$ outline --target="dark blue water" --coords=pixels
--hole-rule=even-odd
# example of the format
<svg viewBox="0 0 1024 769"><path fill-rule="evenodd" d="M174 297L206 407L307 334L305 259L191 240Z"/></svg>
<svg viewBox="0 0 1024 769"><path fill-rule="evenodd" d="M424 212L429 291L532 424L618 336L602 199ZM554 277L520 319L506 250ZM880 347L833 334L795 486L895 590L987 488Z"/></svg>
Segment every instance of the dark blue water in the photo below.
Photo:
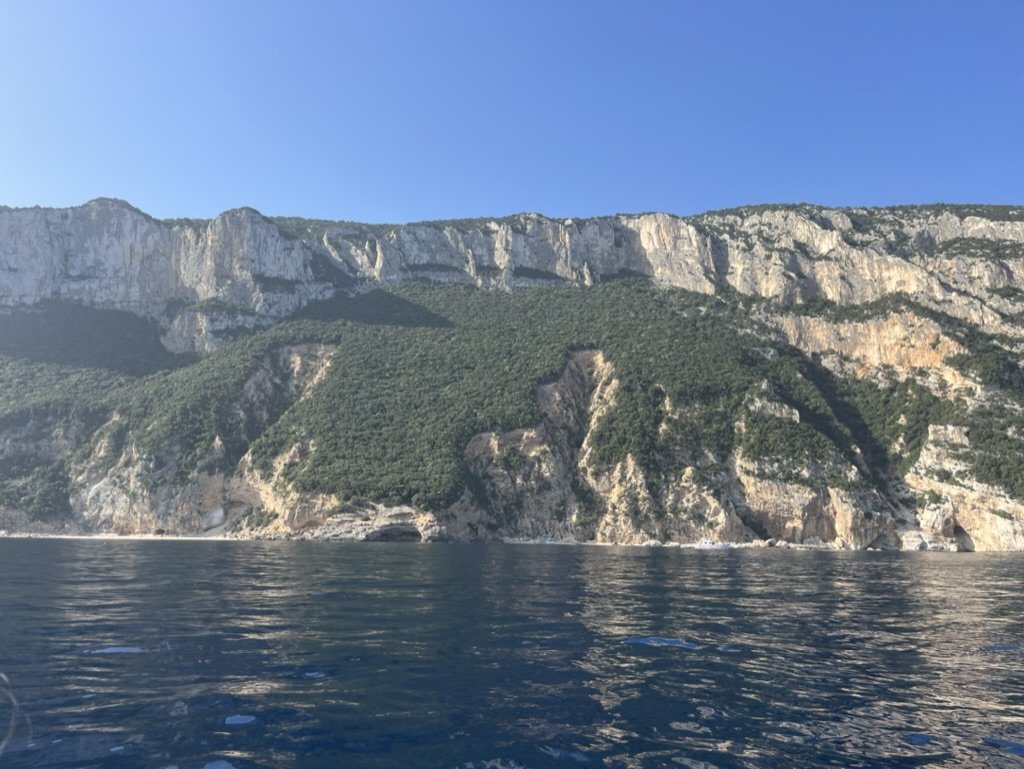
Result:
<svg viewBox="0 0 1024 769"><path fill-rule="evenodd" d="M433 545L343 545L328 543L40 541L0 540L0 666L19 705L14 737L0 758L0 767L212 767L529 767L1010 767L1024 764L1024 560L1014 556ZM14 710L4 695L0 700L0 738Z"/></svg>

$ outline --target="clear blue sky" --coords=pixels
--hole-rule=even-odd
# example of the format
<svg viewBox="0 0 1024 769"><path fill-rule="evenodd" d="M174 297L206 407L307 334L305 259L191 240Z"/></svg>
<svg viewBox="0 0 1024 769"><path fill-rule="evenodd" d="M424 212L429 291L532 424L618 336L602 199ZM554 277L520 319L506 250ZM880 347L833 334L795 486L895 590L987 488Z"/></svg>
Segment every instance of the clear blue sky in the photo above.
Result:
<svg viewBox="0 0 1024 769"><path fill-rule="evenodd" d="M207 216L244 204L270 214L392 222L538 211L563 217L658 209L683 214L748 203L809 201L830 205L878 205L943 201L1024 204L1024 1L863 0L763 1L449 0L281 2L208 0L0 0L0 205L74 205L98 196L121 197L158 217Z"/></svg>

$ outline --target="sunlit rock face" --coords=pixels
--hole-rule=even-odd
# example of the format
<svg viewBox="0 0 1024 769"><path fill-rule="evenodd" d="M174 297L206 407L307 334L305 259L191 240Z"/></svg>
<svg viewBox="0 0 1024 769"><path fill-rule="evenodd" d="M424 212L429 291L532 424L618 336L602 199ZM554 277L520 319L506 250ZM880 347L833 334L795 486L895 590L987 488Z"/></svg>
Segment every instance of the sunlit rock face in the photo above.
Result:
<svg viewBox="0 0 1024 769"><path fill-rule="evenodd" d="M276 317L288 313L313 298L326 295L326 286L315 282L311 272L312 255L306 243L284 237L275 225L250 208L229 211L208 222L159 222L121 201L99 199L77 208L0 210L0 305L15 306L35 303L44 299L65 299L96 307L127 310L150 316L161 316L170 301L184 303L215 299L239 308Z"/></svg>
<svg viewBox="0 0 1024 769"><path fill-rule="evenodd" d="M559 221L530 213L495 219L386 225L270 219L251 209L231 210L211 220L159 221L121 201L98 199L74 209L0 209L0 306L28 305L54 297L161 318L173 306L216 300L236 311L239 324L254 322L247 315L279 318L354 281L393 282L414 278L504 288L559 282L583 285L622 276L645 275L662 284L707 294L728 290L789 304L821 298L841 305L862 304L900 291L975 323L1003 324L1001 313L1014 301L1002 290L1019 284L1024 256L1024 221L999 219L1002 210L985 208L827 209L810 206L748 208L683 218L657 213Z"/></svg>
<svg viewBox="0 0 1024 769"><path fill-rule="evenodd" d="M1024 210L981 206L833 209L805 205L753 207L684 218L658 213L571 220L524 214L500 218L384 225L269 218L251 209L231 210L211 220L157 220L121 201L100 199L72 209L0 209L0 313L54 299L139 314L158 323L162 345L175 352L210 353L245 330L268 327L316 301L412 279L499 291L558 285L584 287L629 276L704 295L741 296L767 352L788 344L840 379L911 383L971 415L992 405L993 389L956 362L969 352L967 338L950 331L949 317L1002 340L1005 350L1024 350ZM610 466L595 461L594 442L601 422L618 407L619 371L601 349L574 350L559 377L536 390L538 423L473 435L460 450L472 489L441 510L364 500L357 504L296 486L295 473L318 447L298 437L260 465L247 453L228 459L223 445L246 445L285 410L313 393L334 359L332 344L280 346L249 372L237 404L250 435L218 435L183 477L173 445L147 452L113 412L97 431L79 414L30 414L27 421L0 426L0 460L29 455L68 473L67 510L83 530L175 534L234 531L245 534L363 539L548 539L638 544L657 542L747 543L768 541L841 547L1024 550L1024 502L974 477L964 457L978 441L962 425L932 424L899 476L869 488L861 456L832 456L796 469L736 450L716 463L667 456L658 479L632 455ZM744 400L744 414L732 427L739 436L754 416L799 422L809 416L766 390ZM0 504L0 528L30 529L23 511ZM683 408L666 401L659 430L669 430Z"/></svg>

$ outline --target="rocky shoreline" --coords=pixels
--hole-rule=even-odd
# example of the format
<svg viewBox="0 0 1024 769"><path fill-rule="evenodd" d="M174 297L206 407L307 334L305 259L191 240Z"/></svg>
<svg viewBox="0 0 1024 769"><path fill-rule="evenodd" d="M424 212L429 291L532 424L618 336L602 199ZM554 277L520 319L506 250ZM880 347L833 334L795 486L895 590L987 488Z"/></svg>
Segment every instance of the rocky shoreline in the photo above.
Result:
<svg viewBox="0 0 1024 769"><path fill-rule="evenodd" d="M326 542L347 543L461 544L465 545L486 544L569 547L630 548L661 548L691 550L758 550L767 549L801 551L851 551L833 543L819 542L796 543L771 539L746 542L663 542L656 540L620 543L547 538L500 538L488 540L455 540L443 538L425 539L372 537L362 539L340 536L335 533L309 529L301 532L283 533L251 532L245 535L220 533L200 535L154 534L119 534L107 532L83 533L10 532L0 529L0 539L44 539L131 542L161 542L184 541L219 542ZM863 548L864 552L907 552L898 548ZM973 552L958 551L954 548L943 549L930 548L931 552Z"/></svg>
<svg viewBox="0 0 1024 769"><path fill-rule="evenodd" d="M31 534L104 534L367 541L514 541L646 545L675 542L756 547L758 542L843 549L1024 551L1024 326L1024 208L972 205L832 209L809 205L757 206L682 218L658 213L564 220L534 215L391 226L267 218L250 208L227 212L211 221L161 222L118 200L97 200L73 209L0 209L0 314L11 319L4 359L9 402L0 415L0 529ZM106 336L129 329L156 368L98 371L92 343L56 355L48 343L92 322ZM528 354L548 343L558 353L517 390L496 392L526 366L504 361L506 337L514 327ZM558 336L568 319L521 300L551 290L561 308L584 297L589 325ZM401 396L376 397L389 381L402 382ZM659 370L651 362L675 358L688 366ZM377 351L400 351L379 372ZM620 339L617 329L633 316L642 319ZM481 301L450 313L459 296ZM453 369L451 377L418 375L434 368ZM745 342L723 356L728 338ZM431 409L443 416L414 423Z"/></svg>

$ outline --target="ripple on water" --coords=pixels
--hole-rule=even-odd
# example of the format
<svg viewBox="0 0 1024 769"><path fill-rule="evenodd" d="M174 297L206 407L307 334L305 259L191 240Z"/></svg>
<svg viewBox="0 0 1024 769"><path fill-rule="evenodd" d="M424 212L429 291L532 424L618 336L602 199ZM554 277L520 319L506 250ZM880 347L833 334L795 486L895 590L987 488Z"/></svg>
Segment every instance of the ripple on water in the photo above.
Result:
<svg viewBox="0 0 1024 769"><path fill-rule="evenodd" d="M909 744L915 746L922 746L931 744L936 741L936 737L927 734L919 733L913 733L905 736L904 740Z"/></svg>
<svg viewBox="0 0 1024 769"><path fill-rule="evenodd" d="M1023 647L1019 644L1013 643L1007 643L1005 644L993 644L982 647L982 651L995 653L1021 651Z"/></svg>
<svg viewBox="0 0 1024 769"><path fill-rule="evenodd" d="M251 715L244 715L240 714L226 717L224 720L224 724L229 726L248 725L256 722L257 718Z"/></svg>
<svg viewBox="0 0 1024 769"><path fill-rule="evenodd" d="M996 737L990 737L985 739L985 743L991 746L1018 756L1024 756L1024 742L1020 742Z"/></svg>
<svg viewBox="0 0 1024 769"><path fill-rule="evenodd" d="M671 638L655 636L648 636L646 637L635 637L627 639L624 643L635 645L639 645L657 647L671 647L689 650L702 650L705 646L695 642L680 638Z"/></svg>
<svg viewBox="0 0 1024 769"><path fill-rule="evenodd" d="M0 647L3 667L26 716L0 762L4 769L114 769L131 766L190 769L303 769L425 767L464 769L555 769L577 765L637 769L671 766L757 769L939 765L1009 767L1024 759L1024 682L1020 674L1024 619L1019 560L998 557L735 551L578 549L531 547L352 547L323 543L180 543L0 542ZM8 722L0 698L0 725Z"/></svg>

